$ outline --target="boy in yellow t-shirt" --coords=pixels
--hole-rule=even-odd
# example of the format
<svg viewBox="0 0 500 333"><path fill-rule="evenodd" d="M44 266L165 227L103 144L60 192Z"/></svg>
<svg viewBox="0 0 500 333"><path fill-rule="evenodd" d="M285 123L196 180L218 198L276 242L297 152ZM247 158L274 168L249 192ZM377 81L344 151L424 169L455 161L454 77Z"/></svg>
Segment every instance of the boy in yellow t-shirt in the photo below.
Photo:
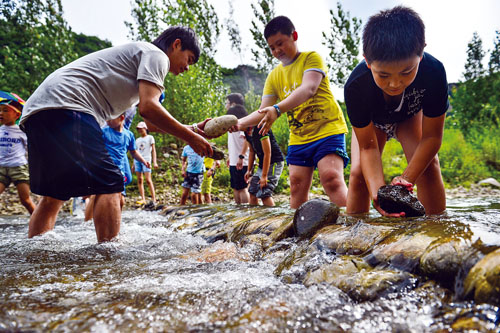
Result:
<svg viewBox="0 0 500 333"><path fill-rule="evenodd" d="M297 45L298 35L292 22L286 16L278 16L271 20L265 27L264 35L274 57L282 62L268 75L265 83L262 100L259 110L238 121L237 129L258 125L263 134L267 133L276 119L283 113L287 113L290 130L290 139L287 156L289 168L291 192L290 207L297 208L308 200L314 169L318 168L321 183L330 200L339 206L346 206L347 190L343 175L343 169L349 161L345 146L345 135L347 128L343 114L330 89L326 67L321 57L315 52L299 52Z"/></svg>
<svg viewBox="0 0 500 333"><path fill-rule="evenodd" d="M208 157L204 157L204 162L205 170L203 180L201 186L201 192L203 201L206 205L212 203L211 196L212 185L215 173L215 169L219 167L220 162Z"/></svg>

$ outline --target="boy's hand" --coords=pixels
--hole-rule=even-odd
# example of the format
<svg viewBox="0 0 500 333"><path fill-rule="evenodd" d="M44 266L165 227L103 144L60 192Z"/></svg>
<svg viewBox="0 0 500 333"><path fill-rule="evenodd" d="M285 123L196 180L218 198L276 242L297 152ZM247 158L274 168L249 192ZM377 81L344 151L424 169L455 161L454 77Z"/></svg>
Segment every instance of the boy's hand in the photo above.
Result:
<svg viewBox="0 0 500 333"><path fill-rule="evenodd" d="M240 158L239 157L236 165L236 169L238 170L242 170L243 168L243 162L244 160Z"/></svg>
<svg viewBox="0 0 500 333"><path fill-rule="evenodd" d="M261 130L258 132L262 135L267 135L267 134L271 128L272 124L276 121L277 117L277 114L275 109L273 106L269 106L264 108L257 111L258 113L265 114L264 118L261 120L257 126Z"/></svg>
<svg viewBox="0 0 500 333"><path fill-rule="evenodd" d="M157 169L158 168L159 168L158 164L156 162L154 163L153 164L153 168Z"/></svg>
<svg viewBox="0 0 500 333"><path fill-rule="evenodd" d="M389 213L382 209L379 204L377 198L375 197L372 202L373 203L373 207L383 216L388 217L392 217L396 218L403 217L405 216L405 212L395 213Z"/></svg>
<svg viewBox="0 0 500 333"><path fill-rule="evenodd" d="M207 177L211 177L213 175L213 171L214 170L210 169L208 170L207 171Z"/></svg>
<svg viewBox="0 0 500 333"><path fill-rule="evenodd" d="M204 128L207 122L213 118L208 118L203 121L199 123L196 124L196 127L193 127L193 131L198 134L207 139L211 139L215 137L213 137L208 136L204 131Z"/></svg>
<svg viewBox="0 0 500 333"><path fill-rule="evenodd" d="M191 139L187 142L196 153L202 157L208 156L212 156L213 155L213 151L211 146L209 142L206 140L200 135L194 134Z"/></svg>
<svg viewBox="0 0 500 333"><path fill-rule="evenodd" d="M250 177L251 179L252 175L250 171L249 170L246 174L245 172L244 178L245 182L247 182L248 184Z"/></svg>
<svg viewBox="0 0 500 333"><path fill-rule="evenodd" d="M238 122L235 126L234 124L231 128L229 128L228 132L231 133L240 131L240 127L239 122L241 120L238 120Z"/></svg>
<svg viewBox="0 0 500 333"><path fill-rule="evenodd" d="M144 161L146 162L145 165L148 169L151 169L151 165L150 162Z"/></svg>
<svg viewBox="0 0 500 333"><path fill-rule="evenodd" d="M410 193L414 192L413 191L414 184L410 183L403 175L395 177L391 182L391 185L400 185L405 186Z"/></svg>
<svg viewBox="0 0 500 333"><path fill-rule="evenodd" d="M267 185L268 179L267 181L267 176L261 176L261 177L259 181L259 182L261 189L263 188Z"/></svg>

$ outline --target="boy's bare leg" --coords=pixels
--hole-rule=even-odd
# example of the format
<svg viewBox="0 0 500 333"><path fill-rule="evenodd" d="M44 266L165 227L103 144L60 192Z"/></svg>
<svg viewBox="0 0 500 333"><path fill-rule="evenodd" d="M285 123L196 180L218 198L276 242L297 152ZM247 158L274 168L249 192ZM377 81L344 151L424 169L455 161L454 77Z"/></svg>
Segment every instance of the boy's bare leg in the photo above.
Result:
<svg viewBox="0 0 500 333"><path fill-rule="evenodd" d="M211 194L209 193L204 193L203 195L204 201L207 205L208 204L212 203L211 196Z"/></svg>
<svg viewBox="0 0 500 333"><path fill-rule="evenodd" d="M144 184L143 180L143 176L142 172L136 172L138 184L139 191L142 201L145 201Z"/></svg>
<svg viewBox="0 0 500 333"><path fill-rule="evenodd" d="M295 209L299 207L304 202L308 201L309 197L309 191L312 184L312 180L314 168L312 167L306 167L294 165L289 165L290 189L290 208Z"/></svg>
<svg viewBox="0 0 500 333"><path fill-rule="evenodd" d="M54 228L57 216L60 209L65 202L51 197L43 196L31 216L29 223L28 237L31 238L35 236L40 235L53 229Z"/></svg>
<svg viewBox="0 0 500 333"><path fill-rule="evenodd" d="M153 203L156 203L155 190L154 185L152 181L152 176L151 172L146 172L144 173L146 181L149 187ZM144 188L143 190L143 196L144 194Z"/></svg>
<svg viewBox="0 0 500 333"><path fill-rule="evenodd" d="M182 188L183 190L181 195L180 204L181 205L185 205L189 195L190 189L182 187L184 188Z"/></svg>
<svg viewBox="0 0 500 333"><path fill-rule="evenodd" d="M244 204L249 202L249 194L247 188L246 188L238 190L234 189L233 190L234 196L236 204Z"/></svg>
<svg viewBox="0 0 500 333"><path fill-rule="evenodd" d="M258 205L258 199L255 195L251 194L249 194L249 204L252 205Z"/></svg>
<svg viewBox="0 0 500 333"><path fill-rule="evenodd" d="M436 155L422 174L416 181L418 198L424 206L427 215L438 214L443 212L446 208L446 197L439 162L438 156ZM422 121L423 119L422 112L419 113L399 125L397 134L398 138L402 145L407 161L410 161L417 148L422 136Z"/></svg>
<svg viewBox="0 0 500 333"><path fill-rule="evenodd" d="M94 223L98 242L110 241L116 237L120 231L121 213L120 203L121 197L121 193L113 193L111 194L97 194L95 198L94 207Z"/></svg>
<svg viewBox="0 0 500 333"><path fill-rule="evenodd" d="M263 205L268 206L275 206L275 204L273 199L270 195L270 197L263 198L261 199L263 204Z"/></svg>
<svg viewBox="0 0 500 333"><path fill-rule="evenodd" d="M346 206L347 198L347 187L345 183L343 172L343 158L336 154L330 154L323 157L318 163L318 171L321 183L331 202L340 207Z"/></svg>
<svg viewBox="0 0 500 333"><path fill-rule="evenodd" d="M88 221L92 219L93 217L94 206L95 200L95 195L91 195L86 204L85 208L84 221Z"/></svg>
<svg viewBox="0 0 500 333"><path fill-rule="evenodd" d="M27 209L30 214L33 214L33 212L36 207L36 206L33 202L30 195L30 188L28 183L20 183L16 185L19 197L22 205Z"/></svg>
<svg viewBox="0 0 500 333"><path fill-rule="evenodd" d="M357 214L366 213L369 211L371 203L369 192L362 171L361 166L359 145L354 131L352 131L351 146L351 166L347 199L346 214ZM387 139L387 135L379 129L375 128L379 149L381 155Z"/></svg>

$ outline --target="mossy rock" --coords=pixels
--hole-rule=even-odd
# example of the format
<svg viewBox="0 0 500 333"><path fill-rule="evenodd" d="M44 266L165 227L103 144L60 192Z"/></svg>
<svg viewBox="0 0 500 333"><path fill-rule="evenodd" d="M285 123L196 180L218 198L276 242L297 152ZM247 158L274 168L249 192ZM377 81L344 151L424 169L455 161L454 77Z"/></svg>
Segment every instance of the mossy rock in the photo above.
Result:
<svg viewBox="0 0 500 333"><path fill-rule="evenodd" d="M466 297L471 297L478 303L488 303L496 305L500 305L500 248L484 256L470 271L465 280L464 289L464 293Z"/></svg>

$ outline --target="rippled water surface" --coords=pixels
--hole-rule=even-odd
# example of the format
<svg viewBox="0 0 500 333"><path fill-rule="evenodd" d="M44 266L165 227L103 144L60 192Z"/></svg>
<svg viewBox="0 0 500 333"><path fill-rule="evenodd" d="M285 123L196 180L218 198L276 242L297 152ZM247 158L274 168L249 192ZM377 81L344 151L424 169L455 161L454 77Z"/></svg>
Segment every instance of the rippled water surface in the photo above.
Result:
<svg viewBox="0 0 500 333"><path fill-rule="evenodd" d="M388 294L373 301L357 302L338 289L328 284L319 284L308 287L297 283L288 283L275 274L276 264L284 256L279 250L263 255L253 243L241 244L219 241L210 243L187 228L181 229L158 212L124 211L121 231L118 242L97 244L93 225L78 217L61 216L53 232L27 240L27 217L0 217L0 330L43 331L231 331L283 331L414 332L448 332L453 321L459 316L483 318L492 332L500 330L499 308L493 305L476 305L470 301L456 301L447 291L431 283L415 286L410 283L406 290ZM500 198L453 199L448 202L448 215L442 219L456 220L469 225L475 236L488 245L500 245ZM232 211L232 217L267 212L264 208L245 208L240 211L233 206L223 205L211 209ZM211 210L207 209L198 214L186 214L185 219L209 219ZM281 242L285 248L293 248L298 241L290 238ZM292 217L294 213L283 208L281 213ZM269 208L269 215L277 212Z"/></svg>

